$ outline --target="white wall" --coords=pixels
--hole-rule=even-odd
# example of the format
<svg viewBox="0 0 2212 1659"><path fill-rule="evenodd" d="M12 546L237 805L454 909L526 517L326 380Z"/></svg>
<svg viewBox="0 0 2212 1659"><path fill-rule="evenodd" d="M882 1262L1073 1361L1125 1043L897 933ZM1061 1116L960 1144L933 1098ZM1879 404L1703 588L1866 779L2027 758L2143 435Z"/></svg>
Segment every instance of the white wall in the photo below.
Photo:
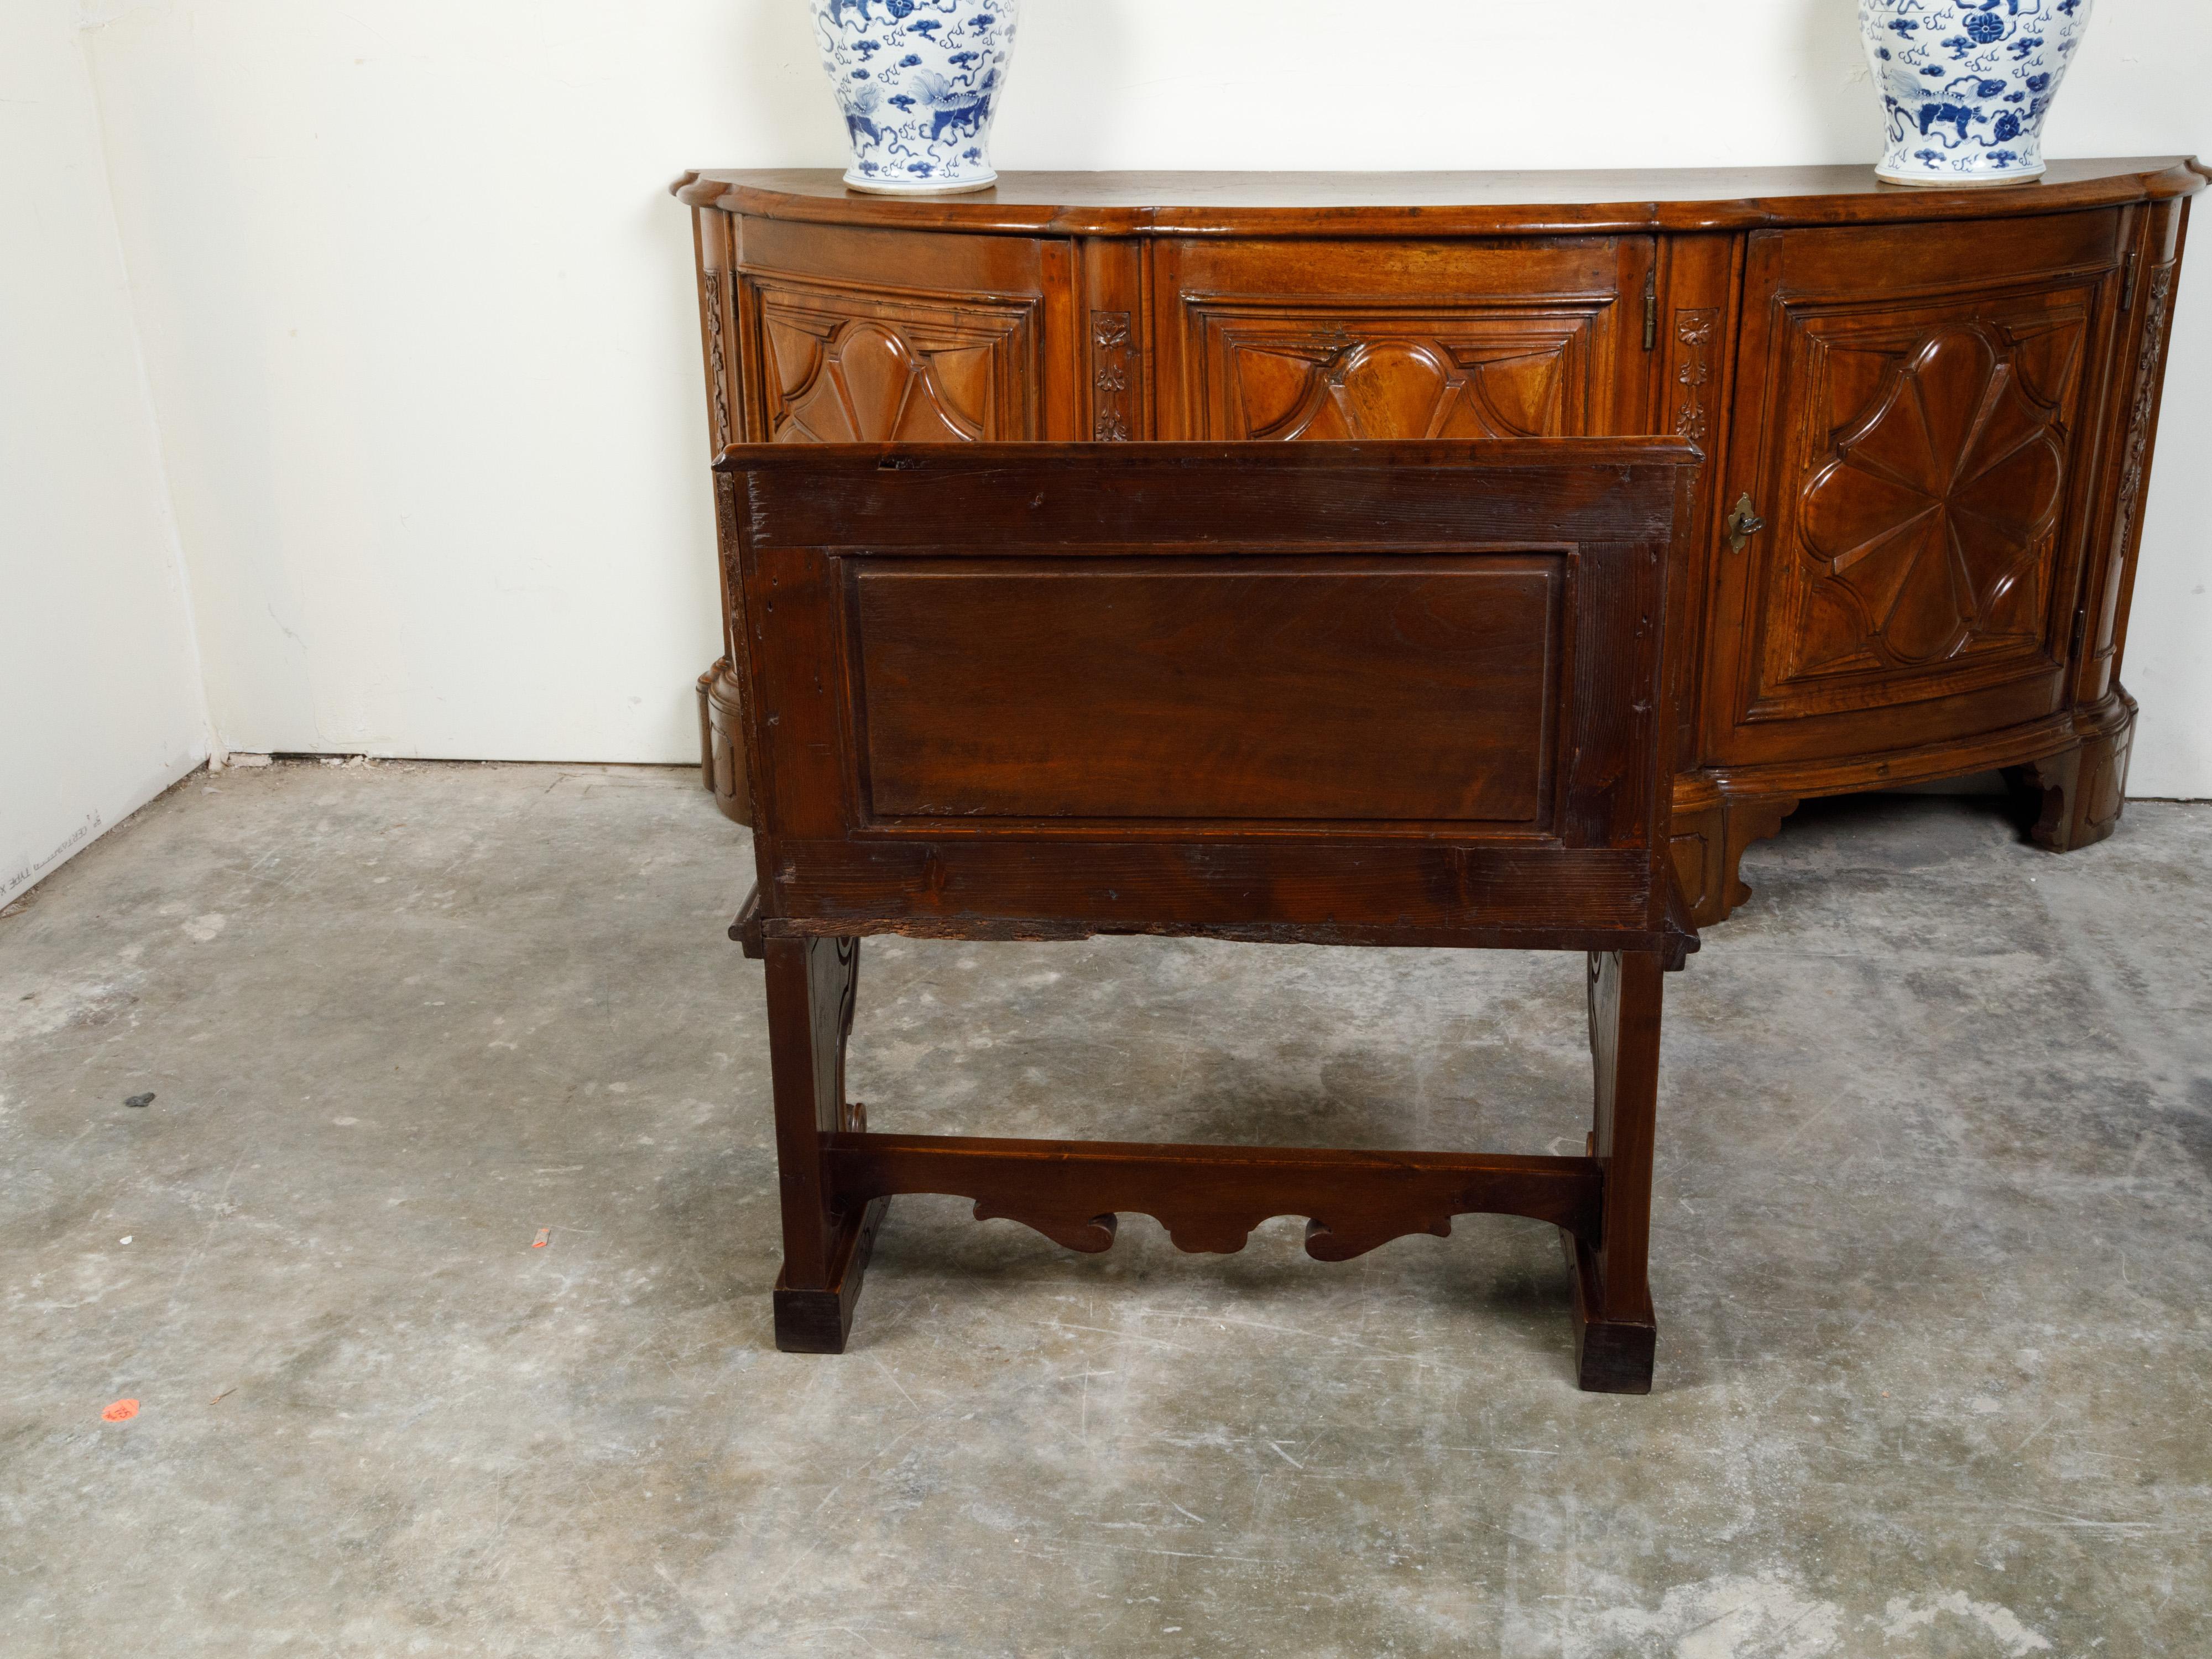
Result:
<svg viewBox="0 0 2212 1659"><path fill-rule="evenodd" d="M448 755L683 760L695 752L689 678L714 652L714 582L686 215L660 192L684 166L838 164L842 139L800 0L389 0L341 6L324 0L152 1L88 15L122 224L200 609L217 729L233 746ZM994 151L1001 167L1458 167L1871 161L1881 127L1856 40L1855 0L1528 0L1345 6L1338 0L1030 0ZM2212 794L2212 655L2196 647L2211 618L2203 457L2212 442L2212 254L2187 276L2127 674L2146 704L2134 782L2137 793ZM2212 152L2212 9L2190 0L2134 0L2098 15L2050 127L2054 155Z"/></svg>
<svg viewBox="0 0 2212 1659"><path fill-rule="evenodd" d="M9 0L0 7L0 906L193 767L208 754L208 726L179 557L105 173L91 85L67 0Z"/></svg>

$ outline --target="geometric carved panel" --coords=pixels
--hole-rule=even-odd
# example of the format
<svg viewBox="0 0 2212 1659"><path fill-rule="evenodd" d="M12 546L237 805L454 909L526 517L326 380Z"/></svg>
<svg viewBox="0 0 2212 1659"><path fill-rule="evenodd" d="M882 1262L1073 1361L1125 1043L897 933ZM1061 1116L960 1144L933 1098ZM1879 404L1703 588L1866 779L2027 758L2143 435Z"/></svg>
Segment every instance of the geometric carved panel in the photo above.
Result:
<svg viewBox="0 0 2212 1659"><path fill-rule="evenodd" d="M1204 383L1202 437L1237 440L1487 438L1577 435L1589 432L1600 376L1609 371L1597 325L1611 312L1611 295L1580 302L1552 299L1537 307L1493 299L1456 308L1281 302L1242 303L1194 299L1188 305Z"/></svg>
<svg viewBox="0 0 2212 1659"><path fill-rule="evenodd" d="M1763 713L1825 690L1864 706L1929 694L1930 675L2034 668L2055 659L2051 594L2089 318L2088 295L2074 302L2045 292L2002 309L1972 302L1919 310L1908 322L1893 304L1880 314L1793 314L1784 401L1790 461L1779 495L1786 520L1767 549Z"/></svg>
<svg viewBox="0 0 2212 1659"><path fill-rule="evenodd" d="M949 441L1026 438L1033 434L1026 366L1031 362L1032 303L962 296L958 302L755 279L760 293L768 437L775 442Z"/></svg>

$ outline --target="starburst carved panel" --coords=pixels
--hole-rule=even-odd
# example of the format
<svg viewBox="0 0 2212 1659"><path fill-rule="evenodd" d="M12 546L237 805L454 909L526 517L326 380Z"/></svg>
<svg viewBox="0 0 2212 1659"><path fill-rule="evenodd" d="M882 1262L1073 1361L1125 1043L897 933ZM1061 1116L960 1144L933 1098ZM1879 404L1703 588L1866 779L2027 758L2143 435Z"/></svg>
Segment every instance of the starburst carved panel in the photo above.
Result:
<svg viewBox="0 0 2212 1659"><path fill-rule="evenodd" d="M1788 624L1769 630L1767 692L1844 676L1923 676L1957 662L2047 655L2054 542L2062 526L2086 313L2075 308L2045 308L2017 317L1952 316L1907 331L1811 328L1803 340L1797 384L1799 453L1790 525L1771 549L1769 617Z"/></svg>
<svg viewBox="0 0 2212 1659"><path fill-rule="evenodd" d="M1957 326L1932 335L1915 351L1890 358L1872 404L1844 427L1800 495L1801 549L1830 585L1820 613L1828 625L1813 655L1870 654L1889 665L1917 665L1947 659L1979 639L2009 639L2033 625L2006 600L2039 562L2057 521L2067 438L2055 404L2038 393L2014 345L1991 330Z"/></svg>

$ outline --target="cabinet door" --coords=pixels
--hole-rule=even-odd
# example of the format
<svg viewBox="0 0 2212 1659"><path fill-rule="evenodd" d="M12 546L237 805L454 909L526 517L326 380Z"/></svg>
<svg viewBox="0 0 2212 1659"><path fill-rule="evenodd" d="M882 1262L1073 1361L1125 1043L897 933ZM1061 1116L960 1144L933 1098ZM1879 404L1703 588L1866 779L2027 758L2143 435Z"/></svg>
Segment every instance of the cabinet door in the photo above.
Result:
<svg viewBox="0 0 2212 1659"><path fill-rule="evenodd" d="M1155 290L1164 297L1158 327L1160 436L1224 440L1470 438L1632 434L1649 429L1652 353L1646 347L1646 292L1654 252L1649 238L1592 238L1478 243L1262 241L1215 243L1165 238L1155 245Z"/></svg>
<svg viewBox="0 0 2212 1659"><path fill-rule="evenodd" d="M1065 243L1012 238L942 235L744 220L738 256L748 435L757 441L963 441L1072 436L1075 416L1069 359L1072 303Z"/></svg>
<svg viewBox="0 0 2212 1659"><path fill-rule="evenodd" d="M1722 481L1724 503L1745 495L1769 524L1737 550L1719 548L1706 706L1711 757L1727 763L1840 762L1996 734L2060 708L2084 548L2093 513L2111 328L2117 301L2119 214L2100 212L1980 224L1759 233L1750 240L1730 459Z"/></svg>

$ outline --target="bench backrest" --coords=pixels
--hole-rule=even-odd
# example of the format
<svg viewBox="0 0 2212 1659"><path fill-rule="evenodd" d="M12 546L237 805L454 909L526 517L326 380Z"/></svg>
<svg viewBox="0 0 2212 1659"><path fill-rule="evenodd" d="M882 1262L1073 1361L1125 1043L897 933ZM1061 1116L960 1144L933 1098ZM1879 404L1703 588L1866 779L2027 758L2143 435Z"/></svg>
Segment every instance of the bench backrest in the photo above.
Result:
<svg viewBox="0 0 2212 1659"><path fill-rule="evenodd" d="M1020 444L733 447L718 465L732 477L732 637L738 642L765 927L771 933L1042 937L1140 931L1340 942L1639 948L1688 927L1672 889L1667 840L1673 671L1663 642L1668 586L1680 578L1698 452L1680 440L1341 444Z"/></svg>

